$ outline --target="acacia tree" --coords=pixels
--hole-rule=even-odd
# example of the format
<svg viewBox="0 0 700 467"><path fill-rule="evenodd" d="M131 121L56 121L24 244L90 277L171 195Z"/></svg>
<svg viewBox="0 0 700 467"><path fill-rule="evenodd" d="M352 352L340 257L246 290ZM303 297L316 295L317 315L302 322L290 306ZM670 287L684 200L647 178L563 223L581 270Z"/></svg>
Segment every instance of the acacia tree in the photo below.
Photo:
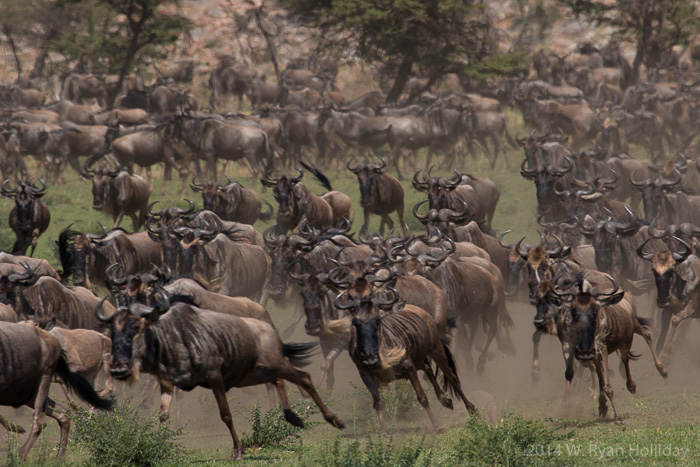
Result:
<svg viewBox="0 0 700 467"><path fill-rule="evenodd" d="M82 17L80 26L71 33L53 42L58 51L82 64L89 62L88 70L106 74L115 72L119 78L116 86L110 90L108 105L111 106L124 78L137 63L143 63L161 56L163 47L175 43L181 35L190 29L191 22L180 13L178 0L95 0L89 17Z"/></svg>
<svg viewBox="0 0 700 467"><path fill-rule="evenodd" d="M672 48L677 45L686 43L689 36L700 24L696 8L696 2L692 0L619 0L612 2L605 0L559 0L560 3L570 8L577 18L612 27L620 38L635 44L636 51L633 63L633 82L638 81L640 68L643 63L649 68L667 65L666 60L673 55Z"/></svg>
<svg viewBox="0 0 700 467"><path fill-rule="evenodd" d="M353 46L360 57L370 63L382 63L392 71L395 78L387 97L387 102L396 102L412 73L419 73L428 77L430 84L446 73L466 73L474 70L483 59L497 54L497 45L492 34L492 24L483 4L477 1L466 0L282 0L283 4L302 18L320 28L322 40L332 45Z"/></svg>

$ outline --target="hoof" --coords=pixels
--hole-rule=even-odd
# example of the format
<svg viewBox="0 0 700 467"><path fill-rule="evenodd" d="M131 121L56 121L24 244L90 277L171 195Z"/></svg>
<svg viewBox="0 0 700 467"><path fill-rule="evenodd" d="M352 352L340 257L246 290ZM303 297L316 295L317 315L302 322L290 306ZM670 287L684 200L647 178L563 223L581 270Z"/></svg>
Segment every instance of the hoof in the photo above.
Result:
<svg viewBox="0 0 700 467"><path fill-rule="evenodd" d="M616 425L621 426L625 426L626 424L627 423L623 420L620 419L615 421Z"/></svg>
<svg viewBox="0 0 700 467"><path fill-rule="evenodd" d="M440 399L440 403L445 407L451 410L453 410L453 403L452 399L447 397L444 397Z"/></svg>

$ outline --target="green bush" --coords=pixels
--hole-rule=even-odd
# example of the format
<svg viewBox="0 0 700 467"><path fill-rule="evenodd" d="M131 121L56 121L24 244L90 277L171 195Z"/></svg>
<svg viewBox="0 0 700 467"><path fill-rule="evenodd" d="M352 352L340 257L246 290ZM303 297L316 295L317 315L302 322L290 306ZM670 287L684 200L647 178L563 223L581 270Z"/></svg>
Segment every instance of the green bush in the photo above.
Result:
<svg viewBox="0 0 700 467"><path fill-rule="evenodd" d="M394 446L393 437L370 436L364 445L356 439L344 444L340 436L336 437L331 445L324 449L313 459L307 459L311 465L321 465L325 467L402 467L425 466L431 465L432 452L423 448L425 441L424 437L418 440L411 438L399 446Z"/></svg>
<svg viewBox="0 0 700 467"><path fill-rule="evenodd" d="M278 404L263 416L261 416L260 406L256 403L252 410L250 420L252 431L249 433L245 431L241 441L245 448L254 447L260 448L282 446L288 447L300 438L301 428L292 425L285 420L282 408L280 404ZM316 405L310 406L303 401L293 404L292 409L306 425L308 428L309 424L306 420L314 411Z"/></svg>
<svg viewBox="0 0 700 467"><path fill-rule="evenodd" d="M172 430L169 422L160 423L156 414L146 420L142 417L139 409L130 407L128 400L116 405L113 412L92 412L82 407L73 408L71 437L82 448L88 452L90 463L99 466L120 466L127 465L142 466L187 464L187 453L177 440L183 433L183 429Z"/></svg>
<svg viewBox="0 0 700 467"><path fill-rule="evenodd" d="M488 465L520 466L541 465L558 465L561 461L561 447L556 443L571 436L571 433L559 434L553 429L548 428L542 420L525 420L521 416L509 415L496 425L490 425L473 415L459 434L457 443L454 447L453 456L458 463L483 466Z"/></svg>

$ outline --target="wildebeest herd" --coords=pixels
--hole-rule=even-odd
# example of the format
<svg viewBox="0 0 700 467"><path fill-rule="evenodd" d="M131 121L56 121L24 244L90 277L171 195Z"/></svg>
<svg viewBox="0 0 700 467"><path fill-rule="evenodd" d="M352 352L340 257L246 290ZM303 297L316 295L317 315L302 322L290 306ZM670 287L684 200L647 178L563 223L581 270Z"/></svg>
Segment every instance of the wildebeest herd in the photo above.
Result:
<svg viewBox="0 0 700 467"><path fill-rule="evenodd" d="M621 357L629 392L637 391L629 367L634 334L644 337L657 370L663 378L680 322L697 314L699 295L700 177L696 73L678 68L650 71L646 82L630 83L628 65L614 43L561 58L541 52L534 59L533 79L513 78L470 84L469 92L413 89L398 106L385 106L381 90L347 101L334 85L338 70L332 60L291 61L277 85L263 80L257 70L224 62L209 75L210 111L201 111L192 93L164 81L145 87L137 77L127 81L117 108L101 111L104 79L75 73L66 78L61 100L47 105L33 93L2 92L1 196L15 201L8 222L17 237L11 253L0 253L0 357L0 404L12 406L28 405L35 410L31 431L20 453L24 459L42 429L41 412L57 419L61 428L60 457L65 453L68 416L47 394L54 377L95 408L110 409L113 378L130 381L143 372L153 376L161 390L161 419L168 418L175 389L210 388L233 441L235 459L243 454L225 393L231 388L267 384L271 401L278 395L289 424L304 425L291 408L284 381L298 385L315 402L327 422L341 430L345 423L324 404L308 373L297 368L307 364L317 344L284 343L266 307L270 299L282 308L303 310L305 333L319 340L323 358L321 377L331 389L335 384L334 361L346 348L372 398L382 432L388 430L379 387L398 379L409 379L436 432L445 427L431 409L418 372L422 370L441 404L453 409L452 394L471 412L478 410L464 395L470 381L459 374L457 362L479 375L486 371L492 344L511 358L515 354L509 305L518 301L534 305L532 378L541 375L538 348L542 334L557 335L564 356L565 402L570 396L576 361L599 380L599 416L607 416L609 399L616 423L625 423L616 405L608 369L608 355L617 352ZM461 172L467 157L479 148L493 168L500 152L508 166L504 134L509 145L522 151L521 175L535 183L540 242L506 242L511 229L498 233L492 226L502 188L489 179ZM66 164L92 183L93 208L113 217L114 227L83 233L67 224L56 240L62 271L32 253L50 221L49 208L40 198L63 180ZM152 187L151 165L163 163L164 182L176 169L186 190L201 194L204 209L149 201ZM218 182L217 173L239 159L252 171L252 190L230 180ZM227 93L250 100L258 114L214 113ZM410 169L412 187L427 198L412 207L411 230L405 219L403 173ZM331 171L357 176L360 200L332 188ZM512 138L506 127L506 107L521 115L529 135ZM255 190L258 177L273 193L277 208L266 204ZM105 375L105 389L99 396L90 384L101 370ZM319 196L303 183L312 176L327 190ZM353 232L355 201L363 210L363 224ZM275 218L275 224L260 233L252 224ZM370 230L371 215L382 216L378 233ZM134 233L119 227L123 216L131 217ZM134 164L148 171L146 178L133 174ZM24 429L1 418L6 430ZM433 174L454 168L451 176Z"/></svg>

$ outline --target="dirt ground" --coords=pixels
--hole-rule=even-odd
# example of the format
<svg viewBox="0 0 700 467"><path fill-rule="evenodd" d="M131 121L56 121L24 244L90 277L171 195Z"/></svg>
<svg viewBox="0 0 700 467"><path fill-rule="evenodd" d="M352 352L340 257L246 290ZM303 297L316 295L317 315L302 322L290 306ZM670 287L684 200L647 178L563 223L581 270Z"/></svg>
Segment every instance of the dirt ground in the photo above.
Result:
<svg viewBox="0 0 700 467"><path fill-rule="evenodd" d="M515 323L512 335L517 351L517 356L506 356L493 344L484 374L479 376L465 366L463 352L456 348L455 354L464 390L486 420L494 422L507 413L517 413L529 418L551 417L578 420L594 420L597 416L597 403L591 397L589 376L587 372L575 388L573 400L564 408L560 403L565 388L564 365L559 342L554 336L543 336L540 346L541 375L537 382L533 382L531 370L534 307L520 303L510 303L508 307ZM663 380L654 367L649 350L641 336L635 336L633 350L642 357L632 363L632 373L638 387L636 397L627 391L617 355L609 356L616 399L620 406L635 398L653 396L672 399L697 391L700 376L697 371L700 360L700 343L690 337L698 334L698 323L688 320L677 338L667 380ZM231 440L225 425L221 422L212 392L198 388L177 398L173 405L173 427L185 426L184 443L188 448L221 454L222 459L230 456ZM318 382L321 356L317 356L308 368L324 399L348 425L356 425L356 432L363 437L375 419L371 401L348 354L344 352L336 361L336 387L331 391ZM249 419L254 403L259 403L263 411L269 408L266 389L259 387L229 390L229 399L234 418L234 425L240 435L249 430ZM429 395L434 412L447 426L459 426L465 421L466 409L455 400L455 410L451 412L438 404L428 383L424 382L424 387ZM396 433L409 432L418 429L430 430L430 423L419 406L410 417L398 418L392 422ZM16 409L1 407L0 414L28 428L31 424L31 414L28 408ZM117 399L129 397L134 401L141 401L145 380L130 387L117 382ZM687 414L662 411L654 416L654 422L661 426L670 426L687 421ZM58 434L53 421L49 419L46 431L40 436L38 445L55 446ZM289 313L273 309L271 313L281 332L293 321ZM305 335L301 322L287 342L309 342L311 338ZM143 409L149 414L158 409L158 394L153 395L150 406ZM287 386L292 401L300 400L300 393L293 387ZM59 387L54 385L51 393L59 400L65 398ZM343 436L353 437L353 429L344 431ZM323 420L317 413L310 420ZM7 443L7 435L3 432L1 441Z"/></svg>

